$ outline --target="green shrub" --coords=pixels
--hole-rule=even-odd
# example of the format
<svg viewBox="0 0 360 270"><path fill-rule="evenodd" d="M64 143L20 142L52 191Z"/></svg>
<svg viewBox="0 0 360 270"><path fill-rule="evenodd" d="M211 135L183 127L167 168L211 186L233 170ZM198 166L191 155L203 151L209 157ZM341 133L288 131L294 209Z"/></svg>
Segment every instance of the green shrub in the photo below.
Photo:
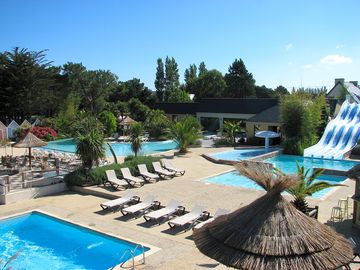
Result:
<svg viewBox="0 0 360 270"><path fill-rule="evenodd" d="M220 139L216 139L214 142L214 146L216 147L227 146L232 146L234 145L231 139L229 138L218 138Z"/></svg>
<svg viewBox="0 0 360 270"><path fill-rule="evenodd" d="M113 164L94 168L90 170L85 170L81 168L68 174L64 178L64 180L68 186L76 186L95 185L99 185L103 183L106 179L105 170L115 170L116 173L120 178L121 176L120 168L128 167L132 174L136 176L140 174L137 167L138 164L145 164L150 172L153 172L152 162L159 161L160 159L159 157L145 156L140 156L136 157L130 156L125 158L125 162L121 164Z"/></svg>

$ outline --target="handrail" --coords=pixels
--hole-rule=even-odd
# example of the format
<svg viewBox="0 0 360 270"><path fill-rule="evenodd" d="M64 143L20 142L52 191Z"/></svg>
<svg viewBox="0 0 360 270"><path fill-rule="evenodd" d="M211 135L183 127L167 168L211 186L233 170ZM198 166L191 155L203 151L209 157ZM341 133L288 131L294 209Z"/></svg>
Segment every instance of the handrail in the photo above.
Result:
<svg viewBox="0 0 360 270"><path fill-rule="evenodd" d="M137 244L135 248L132 252L135 254L135 252L139 246L140 246L142 250L143 260L143 264L145 264L145 249L143 245L141 244Z"/></svg>
<svg viewBox="0 0 360 270"><path fill-rule="evenodd" d="M131 249L127 249L125 250L120 258L120 260L121 262L127 253L130 253L132 261L132 269L135 269L135 253L138 247L141 247L142 250L143 260L142 264L145 264L145 249L143 245L141 244L137 244L133 250ZM120 267L124 267L122 266L129 260L122 262L120 265Z"/></svg>

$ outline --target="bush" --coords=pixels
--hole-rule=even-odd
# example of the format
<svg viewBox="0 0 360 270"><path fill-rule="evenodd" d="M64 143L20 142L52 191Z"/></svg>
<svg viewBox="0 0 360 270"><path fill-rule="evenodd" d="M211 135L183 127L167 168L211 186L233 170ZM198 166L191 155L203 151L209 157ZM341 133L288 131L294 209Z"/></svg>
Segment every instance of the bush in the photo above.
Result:
<svg viewBox="0 0 360 270"><path fill-rule="evenodd" d="M55 130L50 127L44 127L36 126L32 128L31 127L31 132L37 137L44 140L48 141L55 140L53 139L57 137L57 134Z"/></svg>
<svg viewBox="0 0 360 270"><path fill-rule="evenodd" d="M220 139L216 139L214 142L214 146L216 147L225 146L234 146L234 145L231 139L229 138L218 138Z"/></svg>
<svg viewBox="0 0 360 270"><path fill-rule="evenodd" d="M128 167L133 175L140 175L137 166L139 164L145 164L150 172L153 172L152 163L161 159L159 157L145 156L140 156L136 157L130 156L125 158L125 162L121 164L113 164L94 168L90 170L86 170L82 168L76 170L68 174L64 178L64 180L68 186L75 186L98 185L103 184L106 179L105 170L115 170L116 174L121 178L120 168Z"/></svg>

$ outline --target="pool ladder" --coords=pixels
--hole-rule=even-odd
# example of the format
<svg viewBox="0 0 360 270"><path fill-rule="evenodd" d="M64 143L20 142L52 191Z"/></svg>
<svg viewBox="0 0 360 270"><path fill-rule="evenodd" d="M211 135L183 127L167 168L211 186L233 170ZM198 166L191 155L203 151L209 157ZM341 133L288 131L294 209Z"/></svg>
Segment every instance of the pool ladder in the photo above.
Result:
<svg viewBox="0 0 360 270"><path fill-rule="evenodd" d="M135 269L135 253L138 248L141 247L142 251L142 255L143 259L142 260L142 264L145 264L145 249L143 245L142 244L138 244L133 250L131 249L127 249L125 250L120 258L120 261L122 261L126 255L130 254L132 261L132 265L131 269ZM120 267L124 267L122 266L128 261L125 261L120 264Z"/></svg>

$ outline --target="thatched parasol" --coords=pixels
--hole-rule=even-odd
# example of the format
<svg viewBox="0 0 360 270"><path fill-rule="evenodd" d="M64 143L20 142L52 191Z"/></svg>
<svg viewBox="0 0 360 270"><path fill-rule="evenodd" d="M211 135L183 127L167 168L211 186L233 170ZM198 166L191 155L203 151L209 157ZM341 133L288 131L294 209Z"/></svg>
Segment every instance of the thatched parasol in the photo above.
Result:
<svg viewBox="0 0 360 270"><path fill-rule="evenodd" d="M25 137L21 140L15 144L14 143L13 147L20 148L29 148L29 167L31 167L31 148L33 147L46 146L47 144L47 142L43 141L37 137L32 133L29 131Z"/></svg>
<svg viewBox="0 0 360 270"><path fill-rule="evenodd" d="M193 237L199 250L206 255L228 266L241 269L334 269L347 264L352 260L352 247L345 239L329 227L306 215L299 211L289 202L282 197L280 193L297 183L297 175L274 175L264 163L242 162L235 167L244 175L252 179L265 189L267 193L250 204L229 214L218 217L213 221L194 231Z"/></svg>
<svg viewBox="0 0 360 270"><path fill-rule="evenodd" d="M130 125L134 123L137 123L137 121L136 121L129 116L127 115L123 115L125 116L120 116L118 117L118 121L120 126L123 126L124 130L123 134L124 136L125 130L127 130Z"/></svg>

